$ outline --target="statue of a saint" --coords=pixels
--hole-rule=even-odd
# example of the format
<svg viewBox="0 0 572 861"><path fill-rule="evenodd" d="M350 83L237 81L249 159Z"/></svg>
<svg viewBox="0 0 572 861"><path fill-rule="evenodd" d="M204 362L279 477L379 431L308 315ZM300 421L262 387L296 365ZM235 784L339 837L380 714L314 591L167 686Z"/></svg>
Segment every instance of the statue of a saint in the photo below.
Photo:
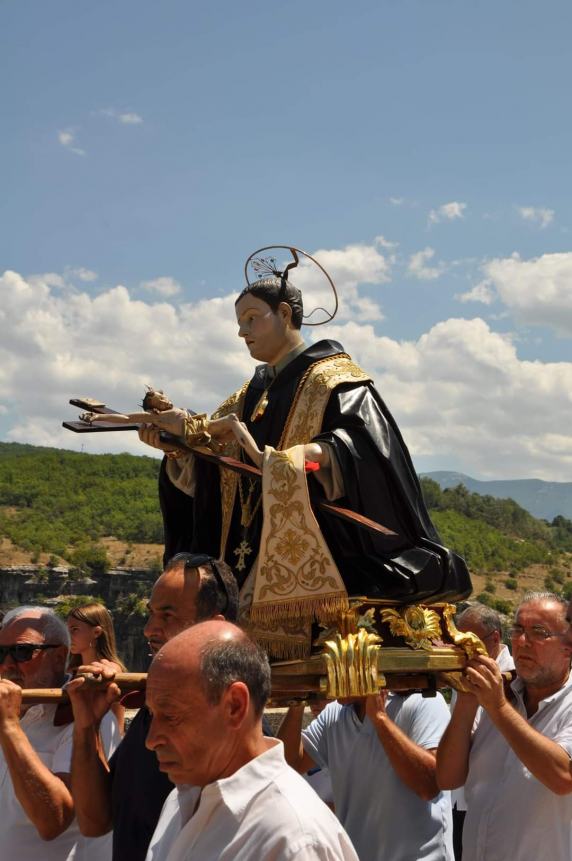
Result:
<svg viewBox="0 0 572 861"><path fill-rule="evenodd" d="M288 272L275 271L246 285L235 302L238 331L252 357L260 363L249 380L210 416L191 416L188 431L212 440L227 454L262 466L263 482L242 477L161 443L154 419L139 430L140 438L149 445L171 451L161 464L160 499L164 521L166 558L182 550L200 550L223 558L232 567L256 623L267 630L266 639L277 655L304 654L301 646L296 653L292 626L308 625L313 618L325 621L347 608L347 597L357 595L403 602L460 597L472 588L464 560L442 547L423 500L418 479L400 431L368 374L355 364L338 342L326 339L307 345L302 338L303 306L301 292L289 281ZM325 499L372 519L395 534L380 536L327 514L314 504ZM319 469L307 473L305 461L317 462Z"/></svg>

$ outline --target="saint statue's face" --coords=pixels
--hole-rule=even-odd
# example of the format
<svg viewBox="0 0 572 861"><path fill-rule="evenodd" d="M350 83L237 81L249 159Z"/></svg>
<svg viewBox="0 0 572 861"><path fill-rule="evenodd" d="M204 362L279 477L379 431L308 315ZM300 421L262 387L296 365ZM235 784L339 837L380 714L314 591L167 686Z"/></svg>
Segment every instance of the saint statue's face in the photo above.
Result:
<svg viewBox="0 0 572 861"><path fill-rule="evenodd" d="M282 356L288 343L289 315L282 310L289 307L282 303L275 313L266 302L260 298L247 293L237 302L235 307L239 329L238 336L244 339L251 356L259 361L274 364L277 359Z"/></svg>

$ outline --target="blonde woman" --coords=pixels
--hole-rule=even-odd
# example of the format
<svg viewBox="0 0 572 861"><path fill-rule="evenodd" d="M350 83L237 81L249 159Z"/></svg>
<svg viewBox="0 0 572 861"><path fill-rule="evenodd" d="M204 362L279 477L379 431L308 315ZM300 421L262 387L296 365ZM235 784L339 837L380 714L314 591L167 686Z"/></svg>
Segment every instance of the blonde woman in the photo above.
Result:
<svg viewBox="0 0 572 861"><path fill-rule="evenodd" d="M74 674L79 666L88 664L105 659L115 665L116 672L125 672L125 667L118 655L112 617L104 605L95 602L77 607L70 612L67 618L67 625L71 641L70 651L69 670ZM112 706L112 710L117 720L122 736L124 731L124 716L125 710L121 704L117 703Z"/></svg>

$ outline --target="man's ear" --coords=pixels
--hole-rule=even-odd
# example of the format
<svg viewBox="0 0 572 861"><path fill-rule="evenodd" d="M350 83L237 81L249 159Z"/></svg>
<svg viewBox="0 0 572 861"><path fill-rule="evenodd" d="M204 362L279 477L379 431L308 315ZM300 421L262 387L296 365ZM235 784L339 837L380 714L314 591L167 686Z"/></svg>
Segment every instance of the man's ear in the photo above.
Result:
<svg viewBox="0 0 572 861"><path fill-rule="evenodd" d="M224 707L229 726L231 729L239 729L249 713L250 707L250 697L247 685L243 682L238 681L231 683L223 695L224 699Z"/></svg>

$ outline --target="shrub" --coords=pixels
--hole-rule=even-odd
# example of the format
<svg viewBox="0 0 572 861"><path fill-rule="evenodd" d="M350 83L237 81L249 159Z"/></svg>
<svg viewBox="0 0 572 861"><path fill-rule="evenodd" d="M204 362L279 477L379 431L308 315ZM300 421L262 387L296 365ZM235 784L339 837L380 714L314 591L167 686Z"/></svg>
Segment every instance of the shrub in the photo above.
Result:
<svg viewBox="0 0 572 861"><path fill-rule="evenodd" d="M73 609L95 602L104 604L101 598L88 595L81 595L75 596L72 595L68 596L62 596L61 599L55 608L55 612L61 617L65 619Z"/></svg>
<svg viewBox="0 0 572 861"><path fill-rule="evenodd" d="M498 598L494 600L493 607L498 612L503 614L508 615L512 614L513 610L513 605L511 601L506 600Z"/></svg>
<svg viewBox="0 0 572 861"><path fill-rule="evenodd" d="M505 580L505 587L511 591L515 591L518 587L518 583L516 579L510 577Z"/></svg>
<svg viewBox="0 0 572 861"><path fill-rule="evenodd" d="M84 576L88 574L100 574L107 573L111 564L105 547L97 544L81 544L76 547L69 556L70 563Z"/></svg>

